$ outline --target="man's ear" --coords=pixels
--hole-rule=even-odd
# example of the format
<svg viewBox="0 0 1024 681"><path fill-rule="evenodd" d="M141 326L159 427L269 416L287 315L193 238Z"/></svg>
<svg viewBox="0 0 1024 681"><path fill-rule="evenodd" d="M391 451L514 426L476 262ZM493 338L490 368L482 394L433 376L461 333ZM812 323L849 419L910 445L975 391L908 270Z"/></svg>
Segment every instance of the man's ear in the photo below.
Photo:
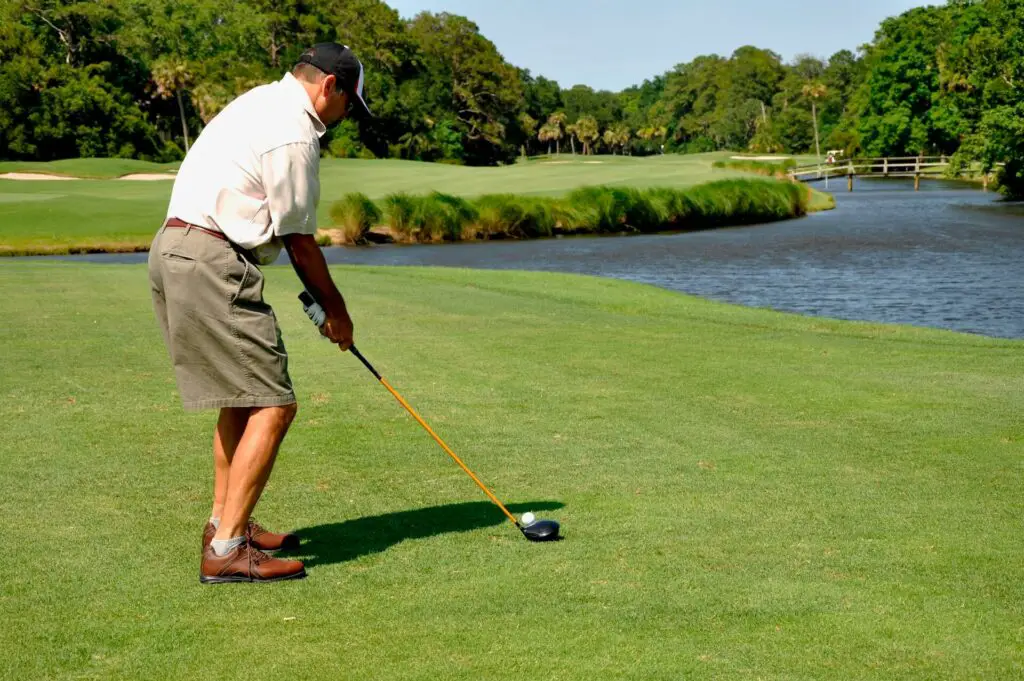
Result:
<svg viewBox="0 0 1024 681"><path fill-rule="evenodd" d="M322 82L323 92L324 97L328 98L337 91L337 80L336 76L332 74L328 74Z"/></svg>

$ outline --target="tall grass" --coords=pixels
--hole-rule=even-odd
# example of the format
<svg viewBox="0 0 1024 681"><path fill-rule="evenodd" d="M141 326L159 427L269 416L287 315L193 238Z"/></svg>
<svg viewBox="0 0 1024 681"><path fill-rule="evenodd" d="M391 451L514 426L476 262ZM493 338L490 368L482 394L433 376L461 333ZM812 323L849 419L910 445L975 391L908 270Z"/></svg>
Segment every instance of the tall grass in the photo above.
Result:
<svg viewBox="0 0 1024 681"><path fill-rule="evenodd" d="M601 186L580 188L561 198L536 197L506 194L487 195L471 200L437 192L424 196L393 194L384 199L385 210L376 214L376 220L384 219L394 241L406 243L508 238L521 239L542 237L560 234L643 233L671 230L692 230L786 219L802 216L807 212L812 195L807 188L795 183L756 179L729 179L682 189L664 188L641 189ZM363 195L350 195L337 204L331 213L350 219L361 231L372 214Z"/></svg>
<svg viewBox="0 0 1024 681"><path fill-rule="evenodd" d="M712 165L715 169L730 169L781 179L786 179L789 170L797 166L797 162L792 158L779 161L734 160L716 161Z"/></svg>
<svg viewBox="0 0 1024 681"><path fill-rule="evenodd" d="M511 238L535 238L553 235L557 223L556 208L557 201L551 198L522 196L510 194L484 195L475 201L477 216L475 224L468 228L474 238L490 239Z"/></svg>
<svg viewBox="0 0 1024 681"><path fill-rule="evenodd" d="M349 193L331 206L330 215L336 228L338 228L345 243L365 243L367 234L372 227L379 223L382 217L382 213L375 203L364 194L360 193Z"/></svg>

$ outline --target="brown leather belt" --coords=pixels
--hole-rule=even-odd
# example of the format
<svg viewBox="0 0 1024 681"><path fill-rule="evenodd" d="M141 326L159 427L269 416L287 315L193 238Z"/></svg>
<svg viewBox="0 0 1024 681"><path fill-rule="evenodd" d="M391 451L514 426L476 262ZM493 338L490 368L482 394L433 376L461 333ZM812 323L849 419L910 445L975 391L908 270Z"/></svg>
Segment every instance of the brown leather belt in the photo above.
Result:
<svg viewBox="0 0 1024 681"><path fill-rule="evenodd" d="M177 218L169 218L165 223L165 228L188 229L194 229L205 233L219 239L227 241L227 237L221 232L193 224L185 222Z"/></svg>

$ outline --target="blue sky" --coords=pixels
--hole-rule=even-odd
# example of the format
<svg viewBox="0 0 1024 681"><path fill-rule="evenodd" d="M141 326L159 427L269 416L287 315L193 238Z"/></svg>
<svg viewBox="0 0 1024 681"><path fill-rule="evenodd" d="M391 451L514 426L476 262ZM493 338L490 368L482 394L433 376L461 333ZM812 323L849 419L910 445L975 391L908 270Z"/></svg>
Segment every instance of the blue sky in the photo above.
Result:
<svg viewBox="0 0 1024 681"><path fill-rule="evenodd" d="M881 20L920 5L942 3L904 0L384 0L406 18L424 10L449 12L470 17L511 63L558 81L564 88L581 83L600 89L619 90L664 72L699 55L714 53L727 55L743 44L774 50L788 60L801 52L826 57L841 49L854 49L871 40Z"/></svg>

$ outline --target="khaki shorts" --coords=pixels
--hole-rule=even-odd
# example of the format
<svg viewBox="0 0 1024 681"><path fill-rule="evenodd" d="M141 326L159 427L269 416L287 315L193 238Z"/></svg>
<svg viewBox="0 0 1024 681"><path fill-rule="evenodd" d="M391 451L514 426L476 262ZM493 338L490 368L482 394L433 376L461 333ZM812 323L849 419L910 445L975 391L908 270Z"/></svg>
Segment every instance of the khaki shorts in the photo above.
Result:
<svg viewBox="0 0 1024 681"><path fill-rule="evenodd" d="M287 367L287 355L273 310L263 299L264 275L247 253L226 240L194 228L176 228L162 227L151 245L149 257L149 276L155 311L171 357L183 406L188 410L233 407L265 407L291 404L296 402Z"/></svg>

